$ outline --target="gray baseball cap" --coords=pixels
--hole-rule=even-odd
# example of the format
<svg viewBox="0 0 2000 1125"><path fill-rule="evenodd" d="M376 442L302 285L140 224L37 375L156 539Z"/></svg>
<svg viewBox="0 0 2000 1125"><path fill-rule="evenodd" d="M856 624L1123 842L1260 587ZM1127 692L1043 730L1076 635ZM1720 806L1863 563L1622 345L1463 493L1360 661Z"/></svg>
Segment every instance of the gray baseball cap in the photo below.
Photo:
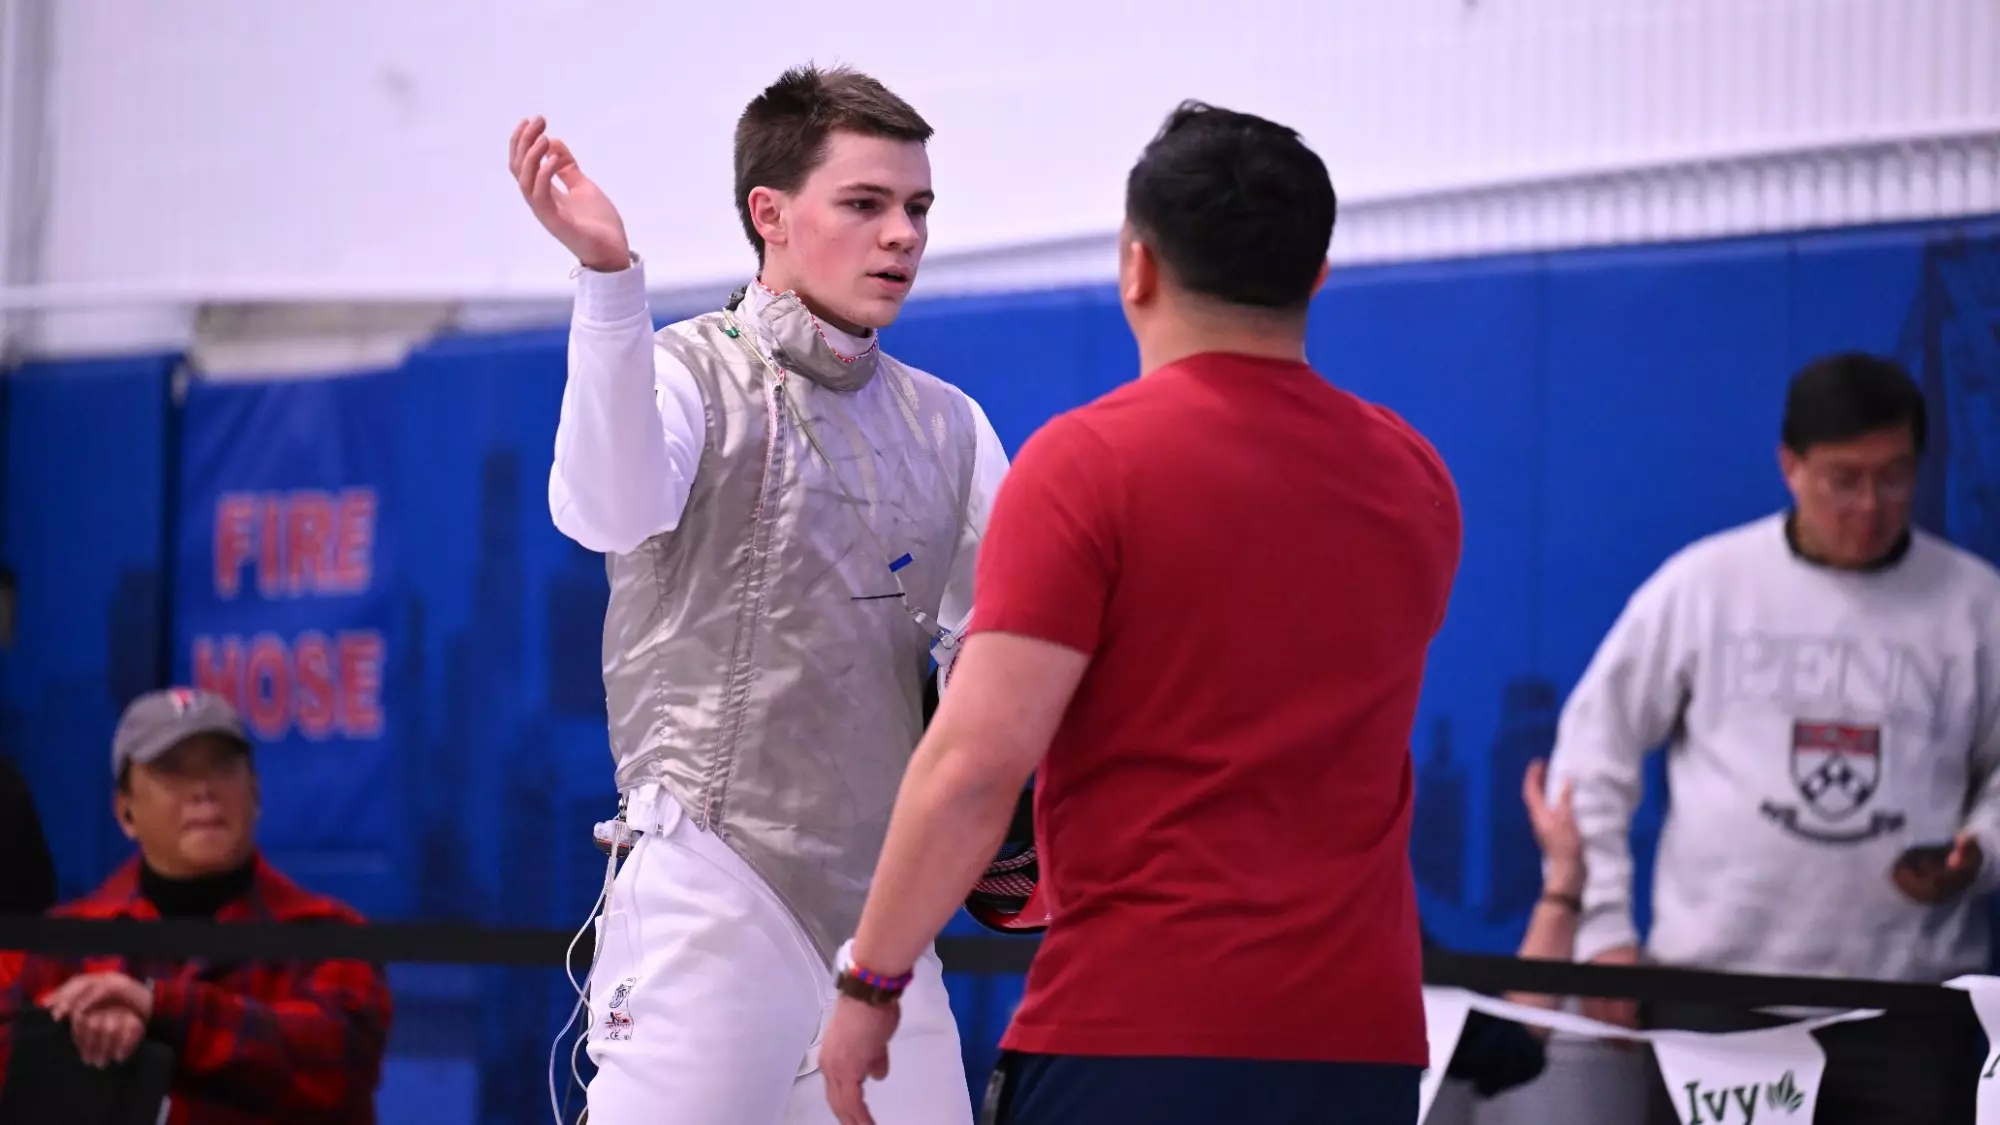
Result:
<svg viewBox="0 0 2000 1125"><path fill-rule="evenodd" d="M247 750L251 744L237 711L222 696L203 690L176 687L147 693L134 700L125 710L114 735L111 762L114 779L121 776L130 764L152 762L193 736L212 733L236 740Z"/></svg>

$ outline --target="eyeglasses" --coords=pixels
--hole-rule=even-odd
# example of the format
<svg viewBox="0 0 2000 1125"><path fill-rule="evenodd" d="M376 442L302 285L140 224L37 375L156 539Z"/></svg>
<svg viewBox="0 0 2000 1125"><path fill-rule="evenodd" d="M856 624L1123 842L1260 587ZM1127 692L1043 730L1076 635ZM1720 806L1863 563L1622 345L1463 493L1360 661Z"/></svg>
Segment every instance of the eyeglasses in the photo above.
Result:
<svg viewBox="0 0 2000 1125"><path fill-rule="evenodd" d="M1913 496L1916 484L1915 472L1894 472L1873 477L1861 473L1814 474L1812 479L1817 490L1830 502L1841 507L1860 507L1872 496L1879 504L1896 505L1908 502Z"/></svg>

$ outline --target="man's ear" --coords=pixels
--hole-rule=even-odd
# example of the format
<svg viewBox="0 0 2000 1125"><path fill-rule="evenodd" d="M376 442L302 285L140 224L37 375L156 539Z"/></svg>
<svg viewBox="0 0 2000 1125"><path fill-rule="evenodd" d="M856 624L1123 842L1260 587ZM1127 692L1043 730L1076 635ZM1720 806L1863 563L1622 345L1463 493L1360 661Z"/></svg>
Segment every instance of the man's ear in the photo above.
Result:
<svg viewBox="0 0 2000 1125"><path fill-rule="evenodd" d="M1312 295L1316 297L1330 275L1330 261L1322 260L1317 276L1312 288Z"/></svg>
<svg viewBox="0 0 2000 1125"><path fill-rule="evenodd" d="M1123 300L1129 305L1142 306L1152 302L1158 294L1160 283L1160 266L1157 258L1147 244L1135 237L1129 241L1127 249L1127 262L1121 282Z"/></svg>
<svg viewBox="0 0 2000 1125"><path fill-rule="evenodd" d="M136 841L136 827L132 811L132 800L128 791L123 788L114 789L113 800L114 817L121 831L127 838Z"/></svg>
<svg viewBox="0 0 2000 1125"><path fill-rule="evenodd" d="M789 197L771 188L761 186L752 188L748 196L748 209L753 225L767 246L785 245L788 241L788 211Z"/></svg>

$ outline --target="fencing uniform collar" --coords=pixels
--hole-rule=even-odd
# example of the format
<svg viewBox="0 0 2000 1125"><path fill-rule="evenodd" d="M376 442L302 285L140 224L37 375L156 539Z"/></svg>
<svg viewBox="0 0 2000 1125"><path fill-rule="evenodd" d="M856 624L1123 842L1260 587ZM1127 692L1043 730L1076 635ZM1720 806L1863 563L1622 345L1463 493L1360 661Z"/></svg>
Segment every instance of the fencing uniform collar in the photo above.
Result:
<svg viewBox="0 0 2000 1125"><path fill-rule="evenodd" d="M858 391L872 379L879 361L878 332L861 339L844 332L815 317L794 291L774 292L759 282L752 282L732 302L757 328L779 365L803 375L826 389L842 392Z"/></svg>

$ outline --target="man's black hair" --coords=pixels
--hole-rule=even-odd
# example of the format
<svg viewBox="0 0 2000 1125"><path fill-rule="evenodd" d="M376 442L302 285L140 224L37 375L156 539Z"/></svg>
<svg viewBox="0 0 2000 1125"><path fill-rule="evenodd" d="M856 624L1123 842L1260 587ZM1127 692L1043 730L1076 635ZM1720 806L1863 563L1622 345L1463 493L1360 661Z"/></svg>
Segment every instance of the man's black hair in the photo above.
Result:
<svg viewBox="0 0 2000 1125"><path fill-rule="evenodd" d="M1788 390L1781 431L1784 446L1802 456L1812 445L1847 441L1889 429L1908 426L1918 452L1925 447L1927 432L1927 408L1921 389L1901 365L1890 359L1859 352L1840 352L1811 361L1794 376Z"/></svg>
<svg viewBox="0 0 2000 1125"><path fill-rule="evenodd" d="M1234 305L1274 310L1301 310L1308 304L1329 248L1338 202L1324 162L1291 129L1260 117L1189 101L1174 110L1129 174L1126 197L1127 220L1180 288Z"/></svg>

